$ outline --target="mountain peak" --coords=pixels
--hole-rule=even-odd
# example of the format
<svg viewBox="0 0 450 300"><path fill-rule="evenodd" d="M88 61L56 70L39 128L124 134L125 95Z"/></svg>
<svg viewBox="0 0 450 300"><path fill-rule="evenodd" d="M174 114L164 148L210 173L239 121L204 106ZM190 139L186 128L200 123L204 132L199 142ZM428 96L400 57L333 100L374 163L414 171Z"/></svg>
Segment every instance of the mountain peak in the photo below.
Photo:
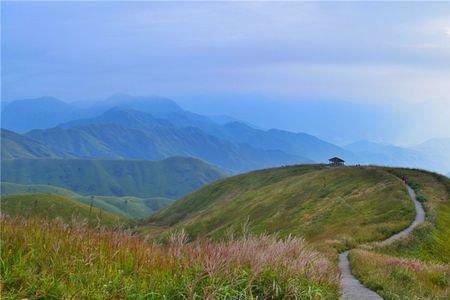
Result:
<svg viewBox="0 0 450 300"><path fill-rule="evenodd" d="M108 106L116 106L124 108L130 108L150 113L155 115L160 114L183 111L182 109L177 103L172 100L168 98L161 97L155 96L134 96L126 94L118 93L104 100L101 104Z"/></svg>
<svg viewBox="0 0 450 300"><path fill-rule="evenodd" d="M71 105L61 100L51 96L43 96L41 97L33 98L21 99L12 101L8 103L7 107L14 107L16 108L24 106L39 105L57 105L70 107Z"/></svg>

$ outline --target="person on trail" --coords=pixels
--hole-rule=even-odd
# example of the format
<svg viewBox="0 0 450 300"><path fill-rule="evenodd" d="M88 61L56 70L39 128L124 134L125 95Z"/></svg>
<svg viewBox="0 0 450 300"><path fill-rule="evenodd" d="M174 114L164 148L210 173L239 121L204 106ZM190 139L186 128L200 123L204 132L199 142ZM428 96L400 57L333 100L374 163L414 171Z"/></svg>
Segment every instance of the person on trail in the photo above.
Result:
<svg viewBox="0 0 450 300"><path fill-rule="evenodd" d="M408 181L406 177L404 176L402 176L402 179L403 183L407 185L408 183Z"/></svg>

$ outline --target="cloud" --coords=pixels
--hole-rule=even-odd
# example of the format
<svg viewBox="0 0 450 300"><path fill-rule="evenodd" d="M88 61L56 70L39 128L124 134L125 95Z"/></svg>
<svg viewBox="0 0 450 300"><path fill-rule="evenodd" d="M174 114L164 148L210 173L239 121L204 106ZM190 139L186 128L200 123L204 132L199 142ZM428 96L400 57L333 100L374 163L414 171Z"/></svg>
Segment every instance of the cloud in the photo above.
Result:
<svg viewBox="0 0 450 300"><path fill-rule="evenodd" d="M202 92L260 92L272 96L299 98L303 96L333 99L350 99L354 101L393 102L449 101L450 48L449 29L450 3L351 3L247 2L239 3L103 2L37 3L25 2L13 3L2 3L3 98L11 99L49 94L68 99L105 96L117 91L144 94L178 95Z"/></svg>
<svg viewBox="0 0 450 300"><path fill-rule="evenodd" d="M450 27L446 27L444 30L445 33L449 36L450 36Z"/></svg>

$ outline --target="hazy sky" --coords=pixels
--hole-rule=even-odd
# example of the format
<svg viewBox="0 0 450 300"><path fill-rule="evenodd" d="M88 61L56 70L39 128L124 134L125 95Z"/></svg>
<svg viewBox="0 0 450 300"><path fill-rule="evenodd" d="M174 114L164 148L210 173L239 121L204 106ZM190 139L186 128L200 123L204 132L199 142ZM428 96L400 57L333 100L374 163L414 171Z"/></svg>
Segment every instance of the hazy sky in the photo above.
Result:
<svg viewBox="0 0 450 300"><path fill-rule="evenodd" d="M439 137L450 133L450 3L269 3L265 2L223 3L185 3L54 2L38 3L34 2L2 3L2 100L50 95L68 100L101 98L116 92L126 92L134 94L155 94L177 98L199 94L252 93L273 99L288 99L292 101L306 99L347 100L360 103L370 102L390 106L396 109L411 109L417 114L426 111L426 126Z"/></svg>

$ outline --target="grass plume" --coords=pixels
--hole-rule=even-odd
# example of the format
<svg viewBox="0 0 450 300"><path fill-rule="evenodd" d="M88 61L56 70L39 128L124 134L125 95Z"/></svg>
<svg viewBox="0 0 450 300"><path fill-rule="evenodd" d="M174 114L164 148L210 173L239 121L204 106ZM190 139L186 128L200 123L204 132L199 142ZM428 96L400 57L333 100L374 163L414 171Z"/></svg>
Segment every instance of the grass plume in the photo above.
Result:
<svg viewBox="0 0 450 300"><path fill-rule="evenodd" d="M167 244L158 244L130 234L126 231L115 231L105 228L94 229L80 223L64 223L60 219L46 220L30 218L2 216L2 247L1 251L2 299L32 298L63 299L75 298L104 299L226 299L331 299L336 298L339 292L335 266L321 254L309 248L302 239L291 237L281 239L266 235L245 237L228 241L216 242L206 239L187 243L188 238L184 232L172 235Z"/></svg>

